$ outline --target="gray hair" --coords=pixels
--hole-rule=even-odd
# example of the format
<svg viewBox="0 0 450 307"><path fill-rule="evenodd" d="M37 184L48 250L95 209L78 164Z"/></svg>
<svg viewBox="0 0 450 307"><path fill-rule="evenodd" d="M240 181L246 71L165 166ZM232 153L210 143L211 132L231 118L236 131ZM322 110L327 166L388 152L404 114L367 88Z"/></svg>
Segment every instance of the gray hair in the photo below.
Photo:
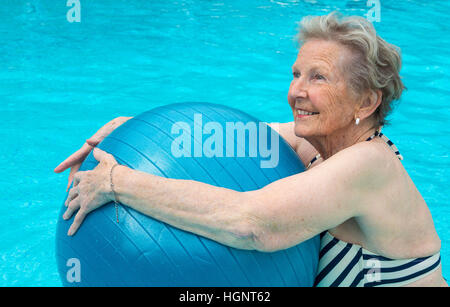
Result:
<svg viewBox="0 0 450 307"><path fill-rule="evenodd" d="M364 18L358 16L342 17L334 12L323 16L308 16L303 18L300 23L300 27L297 39L300 45L310 39L322 39L336 42L348 47L354 56L351 64L347 66L347 74L349 78L349 86L357 96L367 90L381 90L382 94L382 100L380 105L374 113L376 124L381 125L386 124L386 118L392 108L392 102L399 99L404 88L399 72L401 67L401 60L400 49L394 45L388 43L376 34L376 32L372 24Z"/></svg>

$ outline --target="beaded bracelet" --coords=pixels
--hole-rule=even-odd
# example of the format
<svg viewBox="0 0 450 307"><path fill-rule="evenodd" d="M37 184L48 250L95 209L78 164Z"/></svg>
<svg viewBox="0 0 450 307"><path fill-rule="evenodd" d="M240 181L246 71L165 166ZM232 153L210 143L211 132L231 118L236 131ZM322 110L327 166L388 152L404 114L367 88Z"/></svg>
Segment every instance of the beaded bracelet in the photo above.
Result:
<svg viewBox="0 0 450 307"><path fill-rule="evenodd" d="M112 178L113 171L115 167L119 165L120 164L116 164L112 166L110 172L110 181L111 191L113 192L114 198L115 209L116 215L116 219L117 223L119 223L118 212L118 204L119 204L117 200L117 196L115 190L114 191L114 186Z"/></svg>

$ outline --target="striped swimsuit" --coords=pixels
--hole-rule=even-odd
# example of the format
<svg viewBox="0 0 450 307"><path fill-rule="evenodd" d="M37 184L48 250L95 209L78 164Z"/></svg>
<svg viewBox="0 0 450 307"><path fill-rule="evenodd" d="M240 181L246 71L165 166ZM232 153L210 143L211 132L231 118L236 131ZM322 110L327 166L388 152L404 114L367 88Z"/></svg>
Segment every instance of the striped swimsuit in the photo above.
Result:
<svg viewBox="0 0 450 307"><path fill-rule="evenodd" d="M315 281L315 286L322 287L365 287L388 286L402 286L420 279L430 274L439 268L441 260L439 252L433 255L427 257L410 259L403 259L397 260L384 257L371 252L356 244L347 243L336 238L326 231L321 234L321 242L319 258L319 265ZM389 139L377 130L367 141L371 140L377 136L381 137L393 150L399 159L403 159L396 147ZM321 156L317 155L310 163L307 168Z"/></svg>

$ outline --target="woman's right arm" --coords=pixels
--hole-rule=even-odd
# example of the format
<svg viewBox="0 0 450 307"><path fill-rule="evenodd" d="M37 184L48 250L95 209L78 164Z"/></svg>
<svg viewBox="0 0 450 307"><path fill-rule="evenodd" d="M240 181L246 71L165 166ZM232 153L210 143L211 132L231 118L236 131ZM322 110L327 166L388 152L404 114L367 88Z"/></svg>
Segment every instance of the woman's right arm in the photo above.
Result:
<svg viewBox="0 0 450 307"><path fill-rule="evenodd" d="M117 117L106 124L102 127L84 143L82 147L57 166L54 170L55 173L60 173L64 171L69 168L71 168L69 176L67 191L72 183L73 177L80 167L83 162L95 146L96 146L113 131L127 121L133 117Z"/></svg>
<svg viewBox="0 0 450 307"><path fill-rule="evenodd" d="M302 161L305 167L309 164L309 162L319 153L306 139L296 136L294 130L295 123L293 122L281 123L267 123L271 128L278 132L283 139L285 139L297 154ZM315 162L314 166L317 164Z"/></svg>

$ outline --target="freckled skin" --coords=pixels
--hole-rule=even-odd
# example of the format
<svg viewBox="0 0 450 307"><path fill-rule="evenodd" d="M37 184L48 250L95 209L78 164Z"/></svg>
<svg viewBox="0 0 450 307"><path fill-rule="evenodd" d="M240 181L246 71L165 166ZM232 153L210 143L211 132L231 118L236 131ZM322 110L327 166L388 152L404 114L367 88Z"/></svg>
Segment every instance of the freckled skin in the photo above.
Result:
<svg viewBox="0 0 450 307"><path fill-rule="evenodd" d="M294 76L288 92L288 101L292 109L295 122L295 134L306 139L321 153L322 157L329 157L341 148L347 147L373 132L372 128L373 120L366 121L367 128L360 126L358 130L354 132L355 119L358 109L362 103L362 99L357 99L350 89L342 69L348 64L352 54L346 47L334 42L321 40L308 40L301 48L293 67ZM297 118L296 108L300 108L320 113L306 118Z"/></svg>

